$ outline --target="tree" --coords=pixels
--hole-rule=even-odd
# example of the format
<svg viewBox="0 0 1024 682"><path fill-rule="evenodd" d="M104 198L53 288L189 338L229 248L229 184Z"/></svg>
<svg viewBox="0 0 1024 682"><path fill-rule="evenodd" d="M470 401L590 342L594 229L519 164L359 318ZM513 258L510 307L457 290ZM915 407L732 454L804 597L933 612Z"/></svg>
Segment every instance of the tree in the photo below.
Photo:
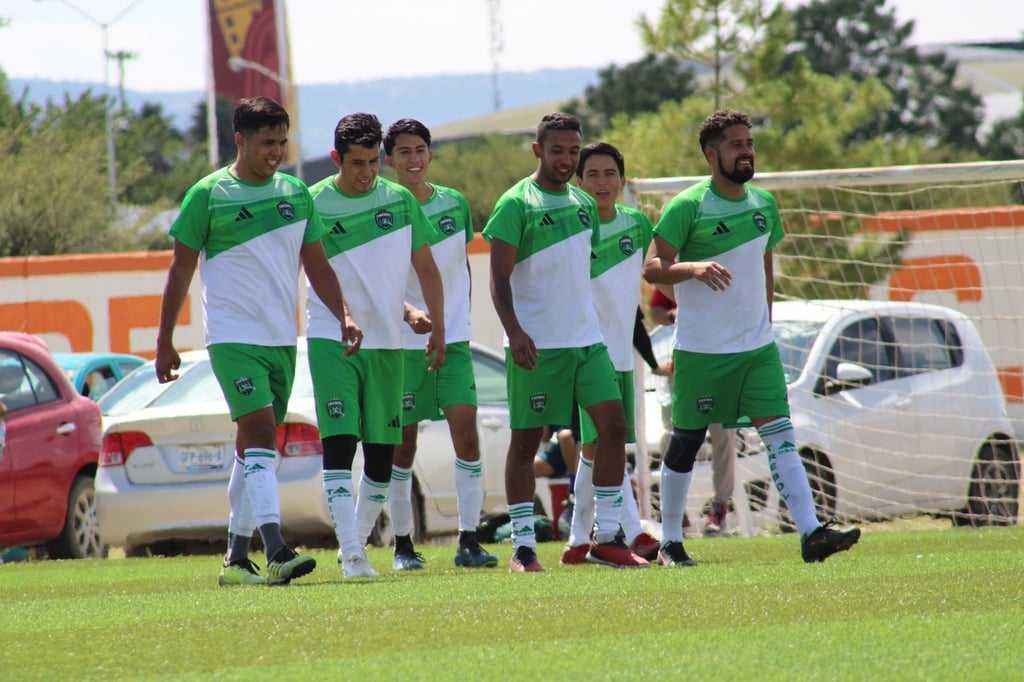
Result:
<svg viewBox="0 0 1024 682"><path fill-rule="evenodd" d="M1014 160L1024 158L1024 103L1022 109L1013 117L1001 119L995 122L985 137L984 146L985 155L989 158L995 160Z"/></svg>
<svg viewBox="0 0 1024 682"><path fill-rule="evenodd" d="M217 97L215 102L218 148L218 167L226 165L234 161L236 154L236 148L233 131L233 116L234 106L230 98ZM191 126L186 132L186 137L189 141L206 145L209 139L208 122L207 118L208 106L207 101L203 100L197 106L192 118Z"/></svg>
<svg viewBox="0 0 1024 682"><path fill-rule="evenodd" d="M796 35L792 56L805 57L815 71L837 77L846 74L859 81L874 77L881 81L891 94L893 103L886 111L880 112L854 131L850 139L860 141L880 136L890 139L923 138L929 146L948 145L956 149L974 151L978 149L977 134L983 115L981 99L971 88L957 85L954 81L958 64L942 51L923 56L915 47L907 43L913 31L913 20L899 25L893 10L885 8L885 0L814 0L798 7L793 13Z"/></svg>
<svg viewBox="0 0 1024 682"><path fill-rule="evenodd" d="M656 111L663 101L682 100L694 93L696 88L693 70L674 55L660 55L648 54L642 60L620 67L613 64L598 72L598 85L587 85L582 98L572 99L563 110L580 118L587 137L597 137L608 127L614 115L624 113L631 117L643 112Z"/></svg>

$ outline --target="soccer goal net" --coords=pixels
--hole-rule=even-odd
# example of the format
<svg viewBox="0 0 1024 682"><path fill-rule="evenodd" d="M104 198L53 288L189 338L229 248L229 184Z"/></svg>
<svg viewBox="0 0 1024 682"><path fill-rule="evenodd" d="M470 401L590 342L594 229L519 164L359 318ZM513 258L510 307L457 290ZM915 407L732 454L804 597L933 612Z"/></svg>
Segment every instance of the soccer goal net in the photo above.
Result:
<svg viewBox="0 0 1024 682"><path fill-rule="evenodd" d="M1024 161L758 174L753 183L775 194L787 236L774 250L775 302L830 301L823 308L792 303L784 325L777 313L774 327L786 368L798 444L822 515L864 520L933 513L971 524L1015 524L1019 510L1020 464L1016 439L1024 436ZM630 180L625 203L643 209L655 223L668 199L705 178L699 176ZM773 506L758 466L741 460L735 489L755 511ZM657 519L657 440L647 434L648 457L638 457L637 470L641 484L642 507ZM700 485L701 465L699 461L686 510L692 523L703 516L711 487ZM649 392L666 394L660 378L649 376L637 379ZM961 313L970 323L963 329L955 316L920 304L932 304ZM647 429L657 429L661 422L646 415ZM651 411L651 399L640 406L640 417ZM981 341L972 345L971 326Z"/></svg>

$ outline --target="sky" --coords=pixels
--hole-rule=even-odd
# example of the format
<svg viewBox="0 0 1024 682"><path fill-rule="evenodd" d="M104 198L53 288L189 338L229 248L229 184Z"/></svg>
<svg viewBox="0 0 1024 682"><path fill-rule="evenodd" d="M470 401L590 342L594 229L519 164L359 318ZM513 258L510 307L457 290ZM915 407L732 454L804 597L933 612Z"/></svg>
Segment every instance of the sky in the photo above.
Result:
<svg viewBox="0 0 1024 682"><path fill-rule="evenodd" d="M10 78L37 78L102 83L107 76L103 55L104 23L110 51L130 51L136 56L125 64L125 87L142 92L201 90L205 88L205 0L0 0L0 16L9 22L0 32L0 66ZM489 73L492 69L488 0L374 0L370 2L307 0L286 0L296 84L351 82L382 78L442 74ZM665 0L500 0L501 36L498 64L500 71L530 71L552 67L597 67L634 62L644 54L634 21L641 14L655 19ZM1024 2L1013 0L887 0L900 21L915 21L914 44L1021 38L1024 34ZM119 78L113 63L108 74L112 85ZM358 11L357 21L349 23L353 11ZM785 0L792 6L801 0Z"/></svg>

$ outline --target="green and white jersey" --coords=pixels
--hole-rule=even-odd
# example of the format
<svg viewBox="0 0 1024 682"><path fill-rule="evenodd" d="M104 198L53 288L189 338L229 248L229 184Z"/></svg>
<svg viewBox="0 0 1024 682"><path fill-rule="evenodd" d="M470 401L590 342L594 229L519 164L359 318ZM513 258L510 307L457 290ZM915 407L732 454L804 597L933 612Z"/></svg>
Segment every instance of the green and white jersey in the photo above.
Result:
<svg viewBox="0 0 1024 682"><path fill-rule="evenodd" d="M415 197L400 185L379 176L369 191L361 195L347 195L340 190L331 175L309 188L324 225L323 241L326 254L337 276L352 315L364 333L362 349L402 349L405 286L411 271L411 253L430 241L433 229ZM342 341L340 323L309 286L307 337Z"/></svg>
<svg viewBox="0 0 1024 682"><path fill-rule="evenodd" d="M594 308L590 280L593 228L598 222L597 205L589 194L572 185L562 192L553 192L543 189L528 176L500 196L482 234L489 242L498 239L517 247L517 260L510 281L518 322L539 348L578 348L600 343L602 338ZM509 345L506 333L503 344Z"/></svg>
<svg viewBox="0 0 1024 682"><path fill-rule="evenodd" d="M601 331L616 371L625 372L634 370L633 332L639 300L643 263L653 235L653 228L647 217L637 209L616 205L616 216L609 221L600 223L595 232L591 272L594 303Z"/></svg>
<svg viewBox="0 0 1024 682"><path fill-rule="evenodd" d="M181 211L170 230L170 236L200 253L199 269L201 281L206 344L241 343L265 346L295 346L297 337L296 310L301 247L321 238L323 227L306 185L295 177L278 172L264 184L251 184L237 178L225 167L210 174L191 187L182 202Z"/></svg>
<svg viewBox="0 0 1024 682"><path fill-rule="evenodd" d="M445 330L446 343L469 341L472 337L470 310L470 275L468 267L467 243L473 241L474 233L471 213L468 203L462 194L456 190L433 184L434 191L431 197L421 205L428 219L436 229L429 245L441 276L444 294ZM427 310L418 278L413 270L409 277L405 295L406 301L422 310ZM412 350L425 348L426 336L414 333L408 324L402 324L404 348Z"/></svg>
<svg viewBox="0 0 1024 682"><path fill-rule="evenodd" d="M739 200L728 199L714 192L710 178L678 194L667 205L654 231L677 249L679 262L717 261L732 273L732 283L723 291L712 291L702 282L692 279L676 284L674 290L677 306L674 345L676 349L695 352L720 354L742 352L760 348L774 340L767 305L764 254L784 238L783 227L775 200L767 191L748 185L745 197Z"/></svg>

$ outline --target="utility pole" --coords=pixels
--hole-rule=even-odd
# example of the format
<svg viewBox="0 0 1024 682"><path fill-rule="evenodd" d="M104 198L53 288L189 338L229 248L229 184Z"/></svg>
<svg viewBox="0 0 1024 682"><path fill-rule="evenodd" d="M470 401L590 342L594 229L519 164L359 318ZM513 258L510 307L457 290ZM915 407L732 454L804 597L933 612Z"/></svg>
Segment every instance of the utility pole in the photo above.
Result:
<svg viewBox="0 0 1024 682"><path fill-rule="evenodd" d="M122 115L127 111L125 83L125 71L124 62L136 58L138 54L122 50L115 52L106 52L107 59L118 61L119 81L119 88L120 108Z"/></svg>

